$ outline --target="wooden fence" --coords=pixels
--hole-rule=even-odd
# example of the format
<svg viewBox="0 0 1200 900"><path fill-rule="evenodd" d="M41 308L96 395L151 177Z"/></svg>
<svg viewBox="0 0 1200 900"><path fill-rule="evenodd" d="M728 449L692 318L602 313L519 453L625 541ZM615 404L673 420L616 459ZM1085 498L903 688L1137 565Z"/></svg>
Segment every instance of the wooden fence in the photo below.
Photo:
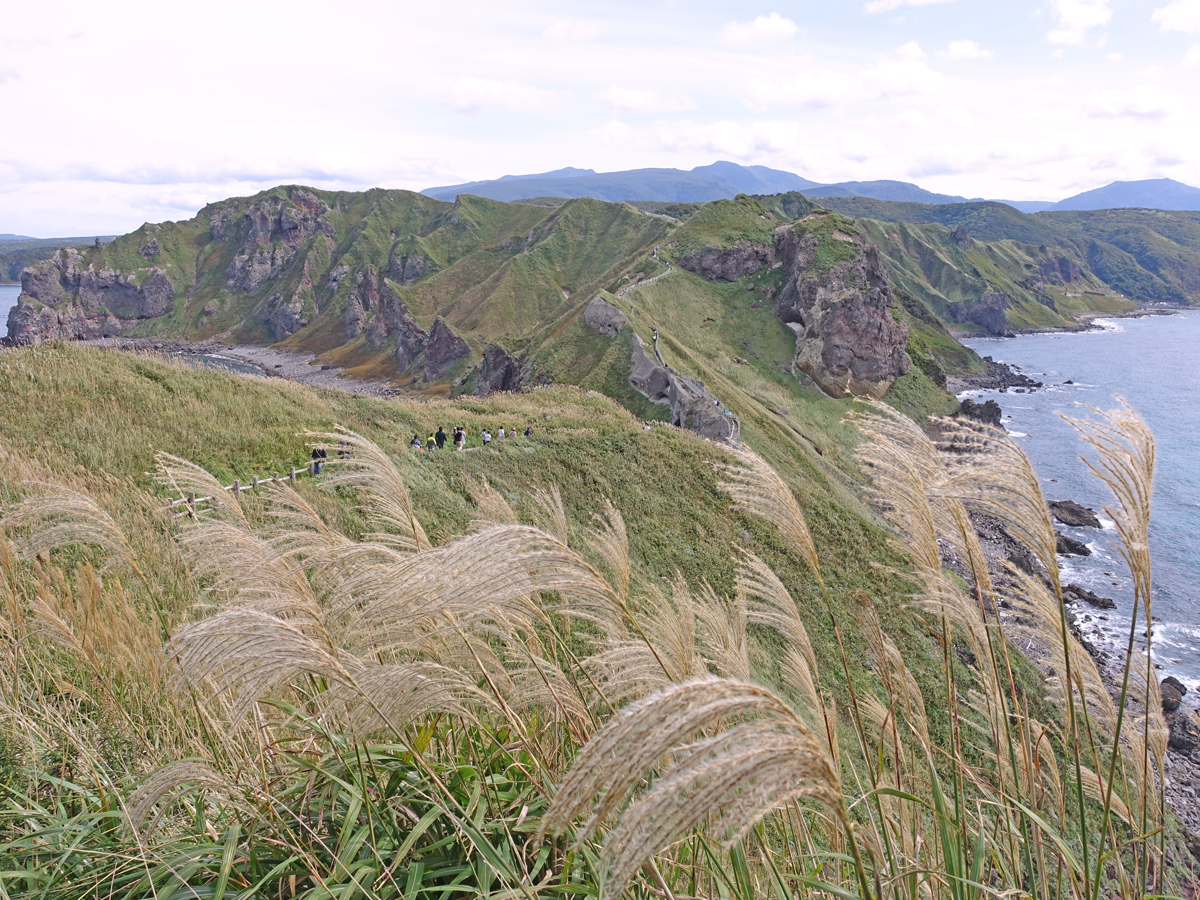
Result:
<svg viewBox="0 0 1200 900"><path fill-rule="evenodd" d="M314 459L304 468L291 467L289 474L283 475L279 473L263 478L255 475L249 483L243 484L237 479L231 485L223 487L226 492L234 492L238 498L243 491L252 491L269 484L290 482L294 487L299 476L312 475L316 461ZM172 512L174 518L190 517L195 518L199 506L213 502L212 496L196 496L194 492L189 492L188 497L172 500L162 509ZM179 506L186 507L182 512L173 512Z"/></svg>

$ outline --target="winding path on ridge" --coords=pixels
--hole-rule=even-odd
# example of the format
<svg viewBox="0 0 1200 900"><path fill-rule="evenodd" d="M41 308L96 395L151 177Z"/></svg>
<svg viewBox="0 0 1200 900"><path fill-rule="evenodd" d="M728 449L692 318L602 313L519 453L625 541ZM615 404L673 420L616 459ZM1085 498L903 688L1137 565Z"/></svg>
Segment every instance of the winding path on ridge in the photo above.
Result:
<svg viewBox="0 0 1200 900"><path fill-rule="evenodd" d="M617 295L619 299L625 299L626 295L636 288L651 284L673 273L675 269L671 264L660 259L658 253L661 245L654 247L651 256L655 261L667 266L667 270L651 278L635 282L622 289ZM720 403L720 408L732 421L728 442L736 444L740 439L740 418L727 408L724 403ZM669 370L674 371L665 361L658 347L658 329L654 328L653 351L660 365ZM631 314L634 308L631 303Z"/></svg>

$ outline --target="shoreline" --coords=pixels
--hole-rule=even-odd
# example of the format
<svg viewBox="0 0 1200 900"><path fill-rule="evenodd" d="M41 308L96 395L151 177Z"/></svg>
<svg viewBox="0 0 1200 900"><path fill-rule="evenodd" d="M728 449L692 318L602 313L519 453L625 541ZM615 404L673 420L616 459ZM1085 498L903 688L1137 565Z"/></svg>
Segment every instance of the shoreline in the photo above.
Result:
<svg viewBox="0 0 1200 900"><path fill-rule="evenodd" d="M1102 330L1092 322L1101 319L1132 319L1156 316L1173 316L1198 307L1149 307L1117 313L1091 312L1082 313L1078 316L1079 324L1030 329L1007 329L1003 335L985 331L956 331L948 332L955 340L960 342L965 339L1002 339L1030 335L1068 333L1075 333Z"/></svg>
<svg viewBox="0 0 1200 900"><path fill-rule="evenodd" d="M306 354L253 345L236 345L214 340L201 341L159 340L148 338L99 338L79 341L81 345L116 351L153 353L171 357L192 357L215 356L257 367L265 378L278 378L307 385L327 388L361 396L370 396L384 399L396 396L401 392L390 383L361 380L345 374L343 368L325 365L313 365L315 354Z"/></svg>

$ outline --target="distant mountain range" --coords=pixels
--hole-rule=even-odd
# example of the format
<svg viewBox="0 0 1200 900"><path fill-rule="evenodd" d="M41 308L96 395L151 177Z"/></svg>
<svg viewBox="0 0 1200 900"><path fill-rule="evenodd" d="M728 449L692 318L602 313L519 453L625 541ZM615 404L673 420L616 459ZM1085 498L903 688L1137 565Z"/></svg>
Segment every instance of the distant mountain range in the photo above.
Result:
<svg viewBox="0 0 1200 900"><path fill-rule="evenodd" d="M688 170L652 168L600 173L590 169L566 168L544 173L503 177L498 179L424 189L422 193L433 198L451 201L460 194L471 194L504 201L553 197L570 198L589 197L610 201L648 201L697 203L730 198L738 194L765 195L794 191L813 198L866 198L885 201L942 204L970 202L966 197L930 192L915 184L891 180L863 181L822 184L789 172L761 166L742 166L725 160ZM1133 207L1173 210L1200 210L1200 189L1167 178L1115 183L1059 201L1001 201L1025 213L1055 210L1086 210Z"/></svg>

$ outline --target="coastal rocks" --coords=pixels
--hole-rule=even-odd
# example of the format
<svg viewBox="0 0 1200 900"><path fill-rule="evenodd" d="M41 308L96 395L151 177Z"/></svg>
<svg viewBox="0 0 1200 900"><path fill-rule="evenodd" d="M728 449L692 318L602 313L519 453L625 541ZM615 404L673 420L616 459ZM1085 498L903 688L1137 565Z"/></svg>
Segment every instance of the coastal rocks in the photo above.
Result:
<svg viewBox="0 0 1200 900"><path fill-rule="evenodd" d="M1112 599L1099 596L1073 583L1067 585L1062 589L1064 600L1069 602L1076 601L1081 601L1100 609L1116 609L1116 603Z"/></svg>
<svg viewBox="0 0 1200 900"><path fill-rule="evenodd" d="M594 332L610 337L616 337L629 322L627 316L617 307L609 303L600 297L595 297L585 309L582 317L585 325Z"/></svg>
<svg viewBox="0 0 1200 900"><path fill-rule="evenodd" d="M953 393L959 393L966 390L988 389L1005 391L1011 388L1041 388L1043 384L1024 375L1008 364L995 362L991 356L981 358L987 371L958 377L952 376L947 378L947 389Z"/></svg>
<svg viewBox="0 0 1200 900"><path fill-rule="evenodd" d="M1056 531L1056 552L1061 555L1070 556L1090 556L1092 552L1088 546L1084 543L1073 539L1061 533Z"/></svg>
<svg viewBox="0 0 1200 900"><path fill-rule="evenodd" d="M734 247L722 247L710 244L700 248L689 250L679 257L679 266L710 281L720 280L733 282L773 264L776 260L772 245L741 240Z"/></svg>
<svg viewBox="0 0 1200 900"><path fill-rule="evenodd" d="M492 344L485 348L481 365L476 376L474 395L483 396L496 392L514 392L520 390L523 382L522 365L520 359L510 356L500 345Z"/></svg>
<svg viewBox="0 0 1200 900"><path fill-rule="evenodd" d="M357 296L352 294L348 300L344 319L346 339L352 340L360 335L366 327L367 318L366 313L361 302Z"/></svg>
<svg viewBox="0 0 1200 900"><path fill-rule="evenodd" d="M808 272L815 262L816 240L811 236L785 229L777 237L777 253L783 260L788 279L776 302L775 315L797 334L797 350L794 364L817 383L829 396L856 395L881 399L897 378L907 373L911 363L905 351L909 326L895 322L888 308L893 304L889 273L875 245L861 244L852 259L835 265L823 272Z"/></svg>
<svg viewBox="0 0 1200 900"><path fill-rule="evenodd" d="M680 375L654 361L640 337L634 334L629 384L653 402L667 406L671 411L672 424L692 431L712 440L729 441L736 432L736 421L724 412L716 398L695 379Z"/></svg>
<svg viewBox="0 0 1200 900"><path fill-rule="evenodd" d="M1085 527L1100 528L1101 524L1094 511L1075 502L1067 500L1068 501L1049 501L1048 506L1052 517L1061 523L1073 527Z"/></svg>
<svg viewBox="0 0 1200 900"><path fill-rule="evenodd" d="M161 316L171 309L177 291L166 270L156 267L138 270L132 276L103 265L98 271L93 263L83 266L83 255L74 248L63 248L49 258L23 270L21 274L22 292L8 319L8 336L14 343L34 343L54 339L80 339L122 335L141 320Z"/></svg>
<svg viewBox="0 0 1200 900"><path fill-rule="evenodd" d="M425 354L423 378L425 382L436 381L445 375L459 361L470 356L471 350L469 344L446 323L442 317L437 316L430 330L425 346Z"/></svg>
<svg viewBox="0 0 1200 900"><path fill-rule="evenodd" d="M1190 754L1200 747L1200 724L1197 723L1195 715L1191 710L1181 709L1170 724L1169 741L1169 748L1183 754Z"/></svg>
<svg viewBox="0 0 1200 900"><path fill-rule="evenodd" d="M1165 681L1161 684L1159 689L1162 707L1164 713L1172 713L1177 711L1180 707L1182 702L1183 694L1175 685Z"/></svg>
<svg viewBox="0 0 1200 900"><path fill-rule="evenodd" d="M993 398L982 403L978 403L972 399L968 398L963 400L956 415L959 417L995 427L1001 428L1002 412L1001 407Z"/></svg>
<svg viewBox="0 0 1200 900"><path fill-rule="evenodd" d="M988 291L978 298L950 305L950 315L953 322L960 324L971 322L982 327L990 334L1003 336L1008 332L1006 311L1010 305L1010 301L1006 294L995 291Z"/></svg>

